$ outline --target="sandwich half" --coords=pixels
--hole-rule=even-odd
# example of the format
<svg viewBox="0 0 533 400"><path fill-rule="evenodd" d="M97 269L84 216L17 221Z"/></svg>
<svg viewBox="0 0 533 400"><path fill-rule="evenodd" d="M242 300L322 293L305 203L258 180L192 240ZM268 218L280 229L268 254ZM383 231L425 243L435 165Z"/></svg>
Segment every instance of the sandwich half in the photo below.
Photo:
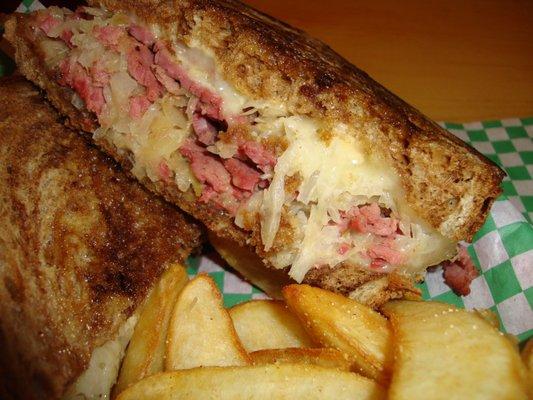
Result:
<svg viewBox="0 0 533 400"><path fill-rule="evenodd" d="M0 79L0 395L1 399L58 399L68 393L68 398L105 399L117 374L121 356L135 325L135 312L169 263L182 262L200 242L200 228L175 207L158 198L121 172L115 162L90 145L78 134L64 127L57 112L45 103L37 88L20 76Z"/></svg>
<svg viewBox="0 0 533 400"><path fill-rule="evenodd" d="M73 11L57 8L12 17L6 24L6 36L16 49L16 61L24 74L47 92L47 96L73 126L86 132L98 146L113 157L149 189L162 195L206 225L231 264L246 275L248 267L233 252L244 252L255 259L255 267L282 271L287 278L343 293L375 306L391 298L418 294L412 283L424 276L425 268L456 257L458 240L470 240L485 218L494 199L501 193L502 172L496 165L412 108L322 43L239 2L230 0L145 0L139 1L91 0L90 5Z"/></svg>

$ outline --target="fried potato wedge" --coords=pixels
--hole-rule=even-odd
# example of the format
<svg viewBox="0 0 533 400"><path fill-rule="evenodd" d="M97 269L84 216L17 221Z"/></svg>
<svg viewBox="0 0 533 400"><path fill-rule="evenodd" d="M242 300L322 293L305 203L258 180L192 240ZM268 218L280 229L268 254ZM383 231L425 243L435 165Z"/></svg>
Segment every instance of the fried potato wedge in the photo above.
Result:
<svg viewBox="0 0 533 400"><path fill-rule="evenodd" d="M296 316L292 314L284 302L275 300L254 300L239 304L229 309L229 312L238 335L246 350L250 352L265 349L270 349L296 347L313 347L313 342Z"/></svg>
<svg viewBox="0 0 533 400"><path fill-rule="evenodd" d="M328 368L333 368L344 371L350 371L351 364L340 351L332 348L286 348L282 349L270 349L260 350L250 353L250 356L254 365L277 364L303 364L316 365Z"/></svg>
<svg viewBox="0 0 533 400"><path fill-rule="evenodd" d="M484 319L492 326L496 329L500 330L500 323L498 317L496 313L489 309L477 309L472 312L476 313L479 316Z"/></svg>
<svg viewBox="0 0 533 400"><path fill-rule="evenodd" d="M533 399L533 339L529 339L523 349L521 353L522 359L527 369L527 388L529 399Z"/></svg>
<svg viewBox="0 0 533 400"><path fill-rule="evenodd" d="M509 340L488 322L475 313L460 309L448 304L433 302L394 301L384 305L383 311L390 319L394 336L394 352L395 362L394 373L389 391L390 400L443 399L514 399L526 399L525 381L526 373L519 355Z"/></svg>
<svg viewBox="0 0 533 400"><path fill-rule="evenodd" d="M365 376L384 382L389 379L391 367L389 358L391 335L388 321L381 315L367 306L338 294L306 285L288 285L283 290L283 294L290 309L297 315L312 338L322 346L335 348L342 352L353 365L353 369Z"/></svg>
<svg viewBox="0 0 533 400"><path fill-rule="evenodd" d="M201 274L188 283L178 297L169 326L167 341L167 349L165 363L165 367L167 371L205 366L238 366L247 365L251 363L248 353L244 349L238 337L229 314L222 304L222 297L214 281L207 275Z"/></svg>
<svg viewBox="0 0 533 400"><path fill-rule="evenodd" d="M180 292L186 284L188 280L185 268L178 264L172 264L163 274L157 284L153 288L141 310L140 316L124 357L118 379L113 390L113 397L134 383L145 377L163 371L165 347L168 326L174 305Z"/></svg>
<svg viewBox="0 0 533 400"><path fill-rule="evenodd" d="M149 377L130 387L119 396L118 400L156 400L206 399L231 400L268 400L272 399L309 400L329 399L344 400L377 400L384 399L385 395L384 390L371 380L353 373L310 365L293 364L273 365L238 367L208 367L164 373Z"/></svg>

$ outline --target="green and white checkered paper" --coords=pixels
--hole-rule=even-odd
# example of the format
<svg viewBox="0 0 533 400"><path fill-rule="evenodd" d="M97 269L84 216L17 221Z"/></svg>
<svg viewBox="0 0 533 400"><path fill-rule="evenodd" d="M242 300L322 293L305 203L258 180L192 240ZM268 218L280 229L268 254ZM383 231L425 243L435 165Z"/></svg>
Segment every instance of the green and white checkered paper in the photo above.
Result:
<svg viewBox="0 0 533 400"><path fill-rule="evenodd" d="M462 297L455 295L444 282L441 269L429 272L424 283L420 285L424 298L446 302L470 309L475 308L490 308L499 316L502 328L506 332L517 335L521 342L533 336L533 225L533 131L533 118L516 118L463 124L447 123L441 124L448 130L471 145L505 169L507 176L503 183L504 194L494 203L487 221L475 237L468 250L481 274L472 282L470 295ZM249 299L266 297L260 290L246 282L230 270L222 268L224 264L215 253L188 259L188 274L193 276L200 272L209 273L217 283L224 296L225 305L230 306ZM43 7L38 1L24 0L16 11L22 12L31 11ZM5 69L0 56L0 77Z"/></svg>

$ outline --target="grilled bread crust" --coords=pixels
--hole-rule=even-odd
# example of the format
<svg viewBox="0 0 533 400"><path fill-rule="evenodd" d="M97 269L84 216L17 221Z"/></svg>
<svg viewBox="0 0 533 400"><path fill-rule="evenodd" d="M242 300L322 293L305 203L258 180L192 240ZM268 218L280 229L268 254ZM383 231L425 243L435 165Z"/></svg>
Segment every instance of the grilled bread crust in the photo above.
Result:
<svg viewBox="0 0 533 400"><path fill-rule="evenodd" d="M122 173L113 161L88 144L77 134L65 128L56 112L44 102L37 89L19 76L0 80L0 349L0 399L56 399L86 369L93 349L114 338L118 329L135 310L168 263L183 261L200 242L201 230L176 208L153 195Z"/></svg>
<svg viewBox="0 0 533 400"><path fill-rule="evenodd" d="M396 170L401 179L407 202L415 213L451 240L470 240L484 221L493 201L502 192L499 186L504 174L495 164L425 117L319 41L294 28L261 13L237 1L227 0L169 0L90 0L90 4L137 15L143 21L173 28L179 39L187 43L194 40L212 51L224 78L251 99L269 99L286 104L290 114L304 114L327 123L342 122L350 127L349 132L381 155L383 160ZM6 36L16 46L18 63L25 75L45 89L50 100L68 119L68 123L77 128L92 131L98 126L94 117L75 108L70 101L71 91L56 84L53 76L48 76L31 39L33 33L19 16L6 23ZM203 222L211 231L241 247L251 247L265 261L260 238L256 235L252 237L234 224L231 216L223 211L197 201L192 191L182 194L175 185L153 182L145 178L142 183ZM352 265L342 265L333 269L325 267L311 270L306 276L305 282L347 294L364 284L376 292L376 303L414 292L412 282L387 278L383 275L366 271ZM129 170L132 166L127 154L120 153L107 142L101 140L96 143Z"/></svg>
<svg viewBox="0 0 533 400"><path fill-rule="evenodd" d="M89 0L90 4L104 7L112 11L123 11L135 14L144 21L177 27L177 33L186 42L193 37L213 52L225 78L244 94L252 98L272 99L287 104L290 114L302 114L328 121L344 122L350 126L352 134L371 144L374 151L381 151L401 176L408 202L416 213L451 240L470 240L483 223L491 204L501 192L500 183L505 174L498 166L414 109L321 42L300 31L234 0L172 0Z"/></svg>

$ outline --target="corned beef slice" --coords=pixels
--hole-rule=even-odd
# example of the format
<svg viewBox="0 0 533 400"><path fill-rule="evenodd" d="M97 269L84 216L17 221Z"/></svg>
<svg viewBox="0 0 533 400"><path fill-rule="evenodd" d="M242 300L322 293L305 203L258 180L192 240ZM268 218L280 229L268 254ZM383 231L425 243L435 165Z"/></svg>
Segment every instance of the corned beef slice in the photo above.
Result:
<svg viewBox="0 0 533 400"><path fill-rule="evenodd" d="M149 47L150 47L154 44L156 39L155 38L153 34L147 29L136 24L131 24L128 31L130 35L131 35L140 42Z"/></svg>
<svg viewBox="0 0 533 400"><path fill-rule="evenodd" d="M154 55L145 45L138 43L133 45L131 49L128 51L127 56L128 71L134 79L146 88L147 92L147 96L150 101L155 101L162 93L162 88L159 82L154 75L151 68L154 60Z"/></svg>
<svg viewBox="0 0 533 400"><path fill-rule="evenodd" d="M237 187L244 190L252 192L257 184L260 180L260 175L257 171L238 159L232 158L225 161L224 164L225 168L228 170L232 177L232 183Z"/></svg>
<svg viewBox="0 0 533 400"><path fill-rule="evenodd" d="M444 280L449 287L452 288L455 293L462 296L467 296L470 292L470 283L478 276L478 272L465 247L461 246L458 246L458 255L454 261L446 261L442 263Z"/></svg>

